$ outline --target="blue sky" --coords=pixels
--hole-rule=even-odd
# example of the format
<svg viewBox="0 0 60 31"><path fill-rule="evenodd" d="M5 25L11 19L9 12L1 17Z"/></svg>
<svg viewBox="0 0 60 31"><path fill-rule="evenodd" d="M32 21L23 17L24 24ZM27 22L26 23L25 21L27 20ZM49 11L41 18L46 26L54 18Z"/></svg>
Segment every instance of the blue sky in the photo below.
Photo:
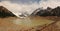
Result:
<svg viewBox="0 0 60 31"><path fill-rule="evenodd" d="M11 1L13 3L29 3L34 2L32 3L36 2L39 3L40 0L0 0L1 1Z"/></svg>
<svg viewBox="0 0 60 31"><path fill-rule="evenodd" d="M58 6L60 6L60 0L0 0L0 5L4 6L5 7L16 14L17 14L24 11L24 12L28 12L26 13L31 14L35 9L43 7L43 9L46 9L48 7L54 8ZM33 4L28 4L31 3ZM20 5L20 3L21 3L21 4ZM25 5L25 3L26 3L26 4ZM40 4L37 4L38 3Z"/></svg>

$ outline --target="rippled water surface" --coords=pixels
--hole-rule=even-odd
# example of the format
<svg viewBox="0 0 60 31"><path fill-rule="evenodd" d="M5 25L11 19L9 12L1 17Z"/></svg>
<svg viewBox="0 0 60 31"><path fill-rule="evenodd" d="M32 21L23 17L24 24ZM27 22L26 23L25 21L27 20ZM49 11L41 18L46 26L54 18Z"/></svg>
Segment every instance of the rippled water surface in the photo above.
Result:
<svg viewBox="0 0 60 31"><path fill-rule="evenodd" d="M9 30L14 31L21 30L19 29L26 27L24 28L30 27L39 26L40 25L49 24L53 22L53 21L42 17L36 16L29 16L31 17L21 18L10 17L6 18L0 18L0 30L2 31L7 30L5 31Z"/></svg>
<svg viewBox="0 0 60 31"><path fill-rule="evenodd" d="M42 18L38 17L25 17L27 18L18 19L18 18L13 20L13 23L18 25L29 26L29 27L41 25L48 24L52 22L54 21L52 21L47 19L40 17Z"/></svg>

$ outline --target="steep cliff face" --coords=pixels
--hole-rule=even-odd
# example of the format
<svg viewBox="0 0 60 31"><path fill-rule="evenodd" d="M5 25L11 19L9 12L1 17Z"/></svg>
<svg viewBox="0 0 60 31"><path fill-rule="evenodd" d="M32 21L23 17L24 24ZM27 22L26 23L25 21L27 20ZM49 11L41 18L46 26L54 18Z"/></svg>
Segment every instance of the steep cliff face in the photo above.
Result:
<svg viewBox="0 0 60 31"><path fill-rule="evenodd" d="M36 13L36 15L43 16L60 16L60 7L59 6L53 9L49 7L46 8L48 9L43 9Z"/></svg>
<svg viewBox="0 0 60 31"><path fill-rule="evenodd" d="M14 17L15 15L7 9L5 7L1 6L0 7L0 17Z"/></svg>

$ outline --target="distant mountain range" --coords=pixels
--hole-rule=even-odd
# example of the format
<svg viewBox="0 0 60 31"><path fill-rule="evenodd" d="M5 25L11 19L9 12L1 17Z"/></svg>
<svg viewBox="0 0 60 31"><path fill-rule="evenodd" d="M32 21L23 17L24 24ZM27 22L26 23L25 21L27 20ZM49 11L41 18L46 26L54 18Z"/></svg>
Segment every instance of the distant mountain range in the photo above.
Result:
<svg viewBox="0 0 60 31"><path fill-rule="evenodd" d="M42 16L60 16L60 6L57 7L52 9L53 8L47 7L47 9L45 9L39 8L34 11L31 15L35 15ZM2 6L0 6L0 17L15 17L17 15L15 15L10 11L6 8ZM24 16L23 14L22 16Z"/></svg>
<svg viewBox="0 0 60 31"><path fill-rule="evenodd" d="M33 15L45 16L60 16L60 6L57 7L53 9L49 7L46 8L48 9L43 9L39 8L35 10L32 14Z"/></svg>
<svg viewBox="0 0 60 31"><path fill-rule="evenodd" d="M0 6L0 17L14 17L15 15L10 11L6 8L2 6Z"/></svg>

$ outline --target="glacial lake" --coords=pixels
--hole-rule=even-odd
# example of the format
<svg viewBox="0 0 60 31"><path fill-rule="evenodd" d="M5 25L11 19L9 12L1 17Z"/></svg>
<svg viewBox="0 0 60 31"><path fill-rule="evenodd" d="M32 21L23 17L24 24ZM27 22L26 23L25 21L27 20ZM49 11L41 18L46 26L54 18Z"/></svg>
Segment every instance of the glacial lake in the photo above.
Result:
<svg viewBox="0 0 60 31"><path fill-rule="evenodd" d="M21 29L22 27L22 29L25 28L31 27L38 26L42 25L47 24L47 25L53 22L55 21L53 21L43 17L37 16L29 16L31 17L20 18L12 17L4 18L0 18L0 31L8 31L6 30L12 31L16 31Z"/></svg>

